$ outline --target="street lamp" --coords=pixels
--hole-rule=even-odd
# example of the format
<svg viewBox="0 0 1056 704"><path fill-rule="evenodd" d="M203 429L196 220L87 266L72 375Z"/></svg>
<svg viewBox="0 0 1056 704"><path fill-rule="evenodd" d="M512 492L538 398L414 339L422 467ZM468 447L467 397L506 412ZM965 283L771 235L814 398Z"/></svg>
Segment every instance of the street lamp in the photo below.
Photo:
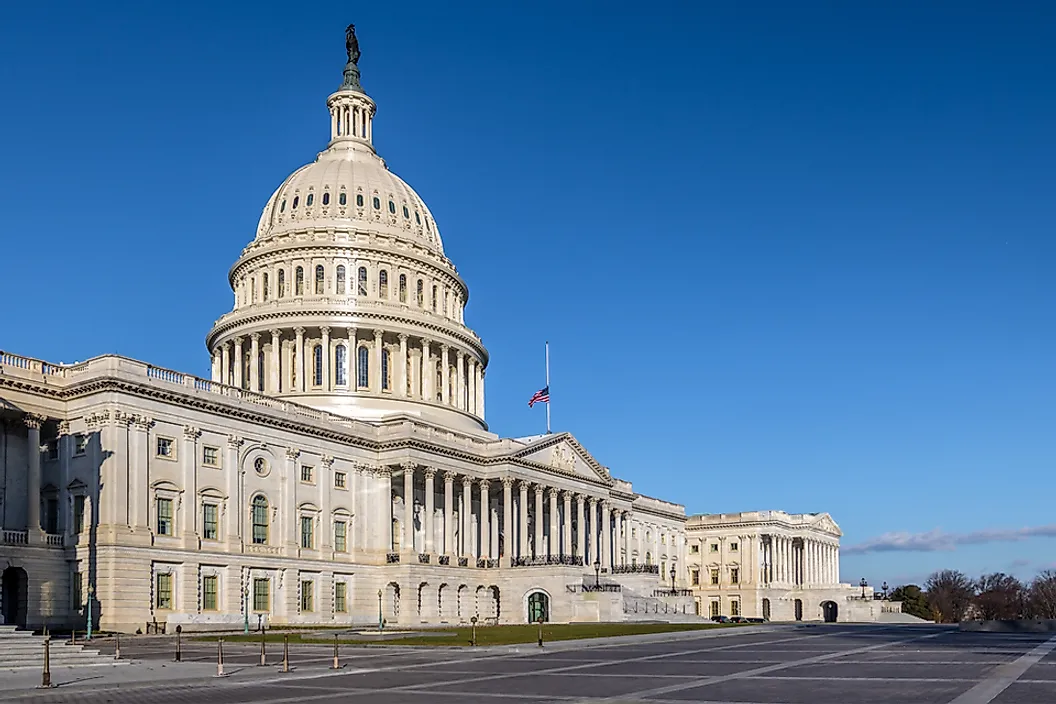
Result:
<svg viewBox="0 0 1056 704"><path fill-rule="evenodd" d="M595 573L596 573L595 586L596 588L600 587L600 568L601 566L599 561L595 561L594 565Z"/></svg>
<svg viewBox="0 0 1056 704"><path fill-rule="evenodd" d="M672 587L671 586L672 595L675 595L675 588L676 570L673 566L670 571L669 575L671 579L671 583Z"/></svg>
<svg viewBox="0 0 1056 704"><path fill-rule="evenodd" d="M383 608L382 604L383 594L383 590L379 588L378 592L379 614L379 632L383 631Z"/></svg>
<svg viewBox="0 0 1056 704"><path fill-rule="evenodd" d="M92 634L92 601L94 590L93 586L89 584L87 588L87 617L86 640L91 640Z"/></svg>
<svg viewBox="0 0 1056 704"><path fill-rule="evenodd" d="M868 584L864 577L860 579L859 586L861 587L862 593L861 597L864 601L865 597L865 590Z"/></svg>
<svg viewBox="0 0 1056 704"><path fill-rule="evenodd" d="M249 586L247 585L243 589L244 601L244 634L249 634L249 622L248 618L249 604Z"/></svg>
<svg viewBox="0 0 1056 704"><path fill-rule="evenodd" d="M889 588L887 583L885 579L882 585L883 597L886 601L887 598Z"/></svg>

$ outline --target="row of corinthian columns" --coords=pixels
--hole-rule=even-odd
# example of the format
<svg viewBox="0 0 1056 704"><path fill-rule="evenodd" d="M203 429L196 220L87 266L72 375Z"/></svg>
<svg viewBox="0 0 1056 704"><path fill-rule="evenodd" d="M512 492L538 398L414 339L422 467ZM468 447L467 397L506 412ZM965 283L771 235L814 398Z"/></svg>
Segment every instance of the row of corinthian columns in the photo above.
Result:
<svg viewBox="0 0 1056 704"><path fill-rule="evenodd" d="M802 586L817 585L829 585L839 583L839 553L837 543L809 538L794 538L782 535L775 534L769 536L769 542L764 542L764 553L762 563L764 582Z"/></svg>

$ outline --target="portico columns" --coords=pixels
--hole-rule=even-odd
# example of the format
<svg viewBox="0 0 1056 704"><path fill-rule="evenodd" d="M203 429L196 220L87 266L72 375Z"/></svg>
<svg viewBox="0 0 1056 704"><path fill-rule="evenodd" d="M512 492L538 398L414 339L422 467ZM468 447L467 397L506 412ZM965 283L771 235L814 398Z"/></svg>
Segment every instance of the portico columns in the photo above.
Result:
<svg viewBox="0 0 1056 704"><path fill-rule="evenodd" d="M444 476L444 554L451 556L457 554L457 548L454 543L452 518L453 514L453 484L456 473L449 471L445 471Z"/></svg>
<svg viewBox="0 0 1056 704"><path fill-rule="evenodd" d="M519 512L520 516L518 533L519 535L519 549L518 558L523 558L529 557L529 548L528 537L529 533L528 510L528 493L529 483L523 480L518 483L519 491Z"/></svg>
<svg viewBox="0 0 1056 704"><path fill-rule="evenodd" d="M402 333L398 335L399 343L399 361L397 367L398 371L397 378L397 395L403 397L407 397L408 380L407 343L408 335Z"/></svg>
<svg viewBox="0 0 1056 704"><path fill-rule="evenodd" d="M513 519L512 498L512 486L514 480L510 477L502 477L503 495L502 540L502 553L500 556L502 560L502 567L508 567L511 563L511 557L513 553L513 540L512 523Z"/></svg>
<svg viewBox="0 0 1056 704"><path fill-rule="evenodd" d="M415 465L412 463L405 463L401 465L404 473L404 539L402 545L404 553L415 553L414 537L415 533L414 526L414 473Z"/></svg>
<svg viewBox="0 0 1056 704"><path fill-rule="evenodd" d="M458 409L465 410L465 395L466 381L464 367L464 352L458 349L456 352L457 376L456 393L457 397L454 401L453 405Z"/></svg>
<svg viewBox="0 0 1056 704"><path fill-rule="evenodd" d="M588 519L590 542L588 548L590 554L588 564L592 564L596 562L600 562L600 546L598 543L598 525L597 508L598 500L594 497L588 498Z"/></svg>
<svg viewBox="0 0 1056 704"><path fill-rule="evenodd" d="M435 508L434 505L434 479L436 471L434 468L428 467L424 470L425 484L425 504L423 525L425 536L425 543L424 552L430 554L434 553L434 540L433 521Z"/></svg>
<svg viewBox="0 0 1056 704"><path fill-rule="evenodd" d="M260 392L259 364L258 362L260 351L260 339L261 335L258 333L251 333L251 344L249 370L249 389L254 392Z"/></svg>
<svg viewBox="0 0 1056 704"><path fill-rule="evenodd" d="M602 551L602 557L601 561L603 569L610 569L612 564L611 549L611 539L612 535L611 526L611 506L607 500L601 501L601 525L602 535L601 539Z"/></svg>
<svg viewBox="0 0 1056 704"><path fill-rule="evenodd" d="M435 374L431 373L430 366L430 341L423 337L421 340L422 349L421 360L421 388L423 399L428 402L435 402L435 395L433 388L435 378Z"/></svg>
<svg viewBox="0 0 1056 704"><path fill-rule="evenodd" d="M473 549L472 530L472 478L467 476L462 479L463 497L463 504L461 514L462 529L461 533L462 537L462 556L469 558Z"/></svg>
<svg viewBox="0 0 1056 704"><path fill-rule="evenodd" d="M586 532L584 510L584 496L581 494L575 494L576 510L576 555L582 558L585 564L590 564L585 552L585 540Z"/></svg>
<svg viewBox="0 0 1056 704"><path fill-rule="evenodd" d="M534 513L534 535L533 556L537 558L543 556L543 521L544 517L543 504L543 487L537 484L534 487L535 510Z"/></svg>
<svg viewBox="0 0 1056 704"><path fill-rule="evenodd" d="M566 490L562 492L563 506L562 537L562 555L569 558L572 554L572 515L571 511L572 493Z"/></svg>
<svg viewBox="0 0 1056 704"><path fill-rule="evenodd" d="M41 480L41 456L40 430L45 418L35 414L26 414L23 419L28 431L28 456L26 526L32 536L30 540L34 539L41 529L40 514Z"/></svg>
<svg viewBox="0 0 1056 704"><path fill-rule="evenodd" d="M322 365L322 386L323 390L328 391L332 388L331 365L331 347L330 334L331 328L326 325L321 327Z"/></svg>
<svg viewBox="0 0 1056 704"><path fill-rule="evenodd" d="M479 556L485 559L490 559L490 539L491 535L490 526L490 511L489 502L490 482L485 479L479 481L480 499L480 527Z"/></svg>
<svg viewBox="0 0 1056 704"><path fill-rule="evenodd" d="M244 384L243 373L244 369L243 348L243 337L239 336L234 339L234 387L243 388Z"/></svg>
<svg viewBox="0 0 1056 704"><path fill-rule="evenodd" d="M471 356L468 359L468 365L467 382L468 386L467 393L468 406L467 410L475 415L477 411L477 364L476 359Z"/></svg>
<svg viewBox="0 0 1056 704"><path fill-rule="evenodd" d="M276 329L269 330L271 337L271 360L268 387L270 393L280 393L281 365L280 330Z"/></svg>
<svg viewBox="0 0 1056 704"><path fill-rule="evenodd" d="M558 517L557 489L552 487L548 491L550 517L549 522L549 537L547 541L547 556L554 557L560 553L558 523Z"/></svg>
<svg viewBox="0 0 1056 704"><path fill-rule="evenodd" d="M622 517L621 512L617 509L613 509L613 517L614 531L613 566L619 566L623 564L622 555L623 553L622 548L623 544L622 533Z"/></svg>
<svg viewBox="0 0 1056 704"><path fill-rule="evenodd" d="M382 367L383 351L383 332L380 328L373 331L374 337L374 347L373 351L374 363L374 370L372 375L374 380L371 385L372 389L375 393L381 393L383 386L383 371Z"/></svg>
<svg viewBox="0 0 1056 704"><path fill-rule="evenodd" d="M441 344L441 362L442 368L441 373L442 387L440 396L442 405L450 405L451 401L450 387L449 346L445 344Z"/></svg>
<svg viewBox="0 0 1056 704"><path fill-rule="evenodd" d="M304 334L305 330L302 326L294 328L295 336L295 345L294 349L296 384L294 390L299 392L305 390L306 386L304 368Z"/></svg>
<svg viewBox="0 0 1056 704"><path fill-rule="evenodd" d="M231 385L230 343L226 341L221 347L221 366L219 382L226 385Z"/></svg>

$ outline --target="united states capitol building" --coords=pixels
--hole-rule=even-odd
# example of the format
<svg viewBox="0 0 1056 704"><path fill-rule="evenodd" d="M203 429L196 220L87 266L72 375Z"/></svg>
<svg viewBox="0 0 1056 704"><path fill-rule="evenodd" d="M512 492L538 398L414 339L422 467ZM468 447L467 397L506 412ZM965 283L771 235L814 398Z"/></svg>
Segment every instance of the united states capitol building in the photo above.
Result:
<svg viewBox="0 0 1056 704"><path fill-rule="evenodd" d="M444 252L440 229L423 200L385 165L373 146L375 104L360 85L358 42L350 28L344 81L326 100L331 137L323 152L284 180L266 202L254 236L229 271L235 303L206 336L212 378L205 379L112 354L67 366L0 352L1 620L25 626L84 626L90 614L96 628L133 632L155 623L188 628L242 628L246 624L397 624L552 621L695 620L715 615L815 620L873 620L880 605L838 579L839 528L828 515L769 512L688 516L679 504L637 493L566 432L508 439L490 431L485 416L487 348L463 317L470 290Z"/></svg>

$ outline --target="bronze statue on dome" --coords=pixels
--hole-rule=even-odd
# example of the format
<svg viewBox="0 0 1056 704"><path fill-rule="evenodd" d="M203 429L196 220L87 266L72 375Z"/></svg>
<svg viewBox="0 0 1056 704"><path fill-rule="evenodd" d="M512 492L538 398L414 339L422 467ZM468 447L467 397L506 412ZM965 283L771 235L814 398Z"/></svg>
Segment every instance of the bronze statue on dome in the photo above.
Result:
<svg viewBox="0 0 1056 704"><path fill-rule="evenodd" d="M356 37L354 24L349 24L346 29L346 50L349 62L353 64L357 64L361 54L357 37Z"/></svg>

